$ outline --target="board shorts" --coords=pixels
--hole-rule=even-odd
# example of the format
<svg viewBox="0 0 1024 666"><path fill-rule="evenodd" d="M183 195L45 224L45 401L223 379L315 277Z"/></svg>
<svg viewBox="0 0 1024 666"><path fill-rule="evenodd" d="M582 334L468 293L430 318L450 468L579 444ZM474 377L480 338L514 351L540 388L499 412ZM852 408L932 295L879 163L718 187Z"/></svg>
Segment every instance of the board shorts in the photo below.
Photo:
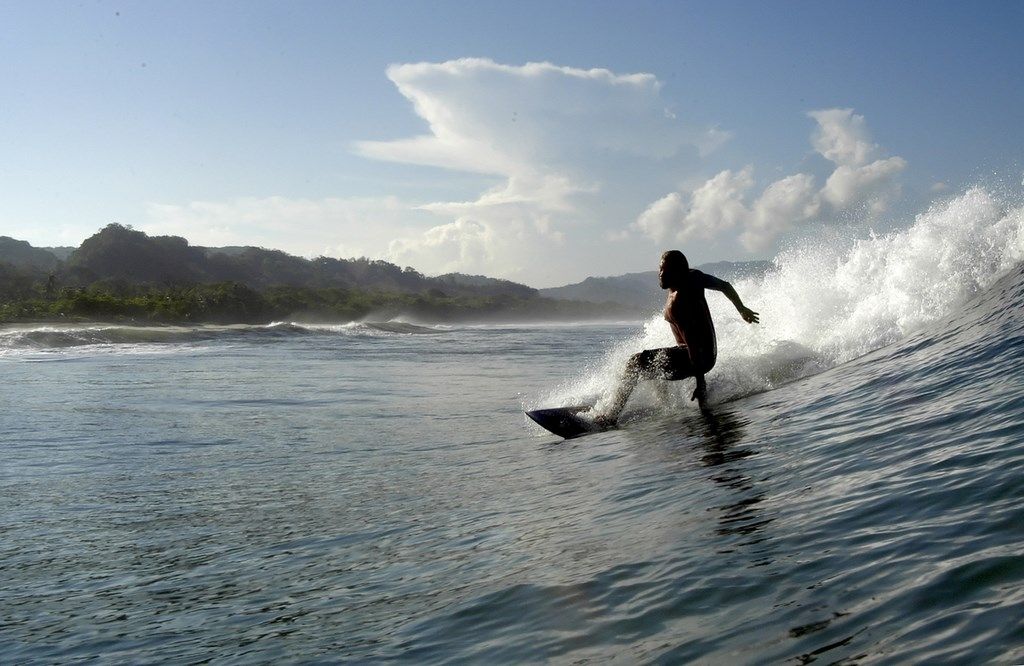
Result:
<svg viewBox="0 0 1024 666"><path fill-rule="evenodd" d="M693 377L698 373L695 369L690 357L688 349L684 346L644 350L631 357L627 366L630 372L636 372L639 379L647 380L658 379L673 381ZM708 372L714 365L713 359L700 370L700 374Z"/></svg>

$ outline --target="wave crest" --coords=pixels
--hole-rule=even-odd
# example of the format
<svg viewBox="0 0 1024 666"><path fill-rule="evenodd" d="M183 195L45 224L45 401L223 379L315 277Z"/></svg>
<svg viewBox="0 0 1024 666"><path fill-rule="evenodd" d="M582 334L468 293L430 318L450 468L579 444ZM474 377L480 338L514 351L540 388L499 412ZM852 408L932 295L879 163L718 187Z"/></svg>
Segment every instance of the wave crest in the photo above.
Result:
<svg viewBox="0 0 1024 666"><path fill-rule="evenodd" d="M900 231L853 241L831 238L806 241L781 253L763 278L737 281L735 285L746 305L761 313L760 325L744 324L726 298L710 293L708 299L718 333L720 354L716 367L708 376L710 401L720 402L764 391L835 366L900 339L947 316L1024 259L1024 207L1007 205L986 188L974 187L956 197L934 204ZM650 318L639 333L613 346L596 365L545 397L545 404L597 403L599 409L610 394L628 357L639 350L675 345L660 312ZM650 400L650 392L638 391L640 401ZM685 387L674 386L672 392L680 396Z"/></svg>
<svg viewBox="0 0 1024 666"><path fill-rule="evenodd" d="M204 325L192 327L184 326L142 326L103 324L17 326L0 330L0 353L22 350L37 351L56 350L90 346L126 346L176 344L243 337L287 337L315 334L381 337L401 335L436 334L446 332L446 328L422 326L403 322L357 322L342 324L311 324L281 321L263 325Z"/></svg>

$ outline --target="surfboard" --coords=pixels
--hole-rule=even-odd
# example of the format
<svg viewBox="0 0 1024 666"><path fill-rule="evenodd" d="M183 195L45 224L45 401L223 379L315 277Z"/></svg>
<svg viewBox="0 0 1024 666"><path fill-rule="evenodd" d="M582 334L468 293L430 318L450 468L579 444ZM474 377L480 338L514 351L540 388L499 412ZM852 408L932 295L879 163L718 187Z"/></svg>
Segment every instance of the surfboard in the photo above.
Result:
<svg viewBox="0 0 1024 666"><path fill-rule="evenodd" d="M574 407L550 408L524 412L529 418L548 431L565 439L570 439L606 430L610 428L600 426L592 421L579 416L579 412L587 410L587 406Z"/></svg>

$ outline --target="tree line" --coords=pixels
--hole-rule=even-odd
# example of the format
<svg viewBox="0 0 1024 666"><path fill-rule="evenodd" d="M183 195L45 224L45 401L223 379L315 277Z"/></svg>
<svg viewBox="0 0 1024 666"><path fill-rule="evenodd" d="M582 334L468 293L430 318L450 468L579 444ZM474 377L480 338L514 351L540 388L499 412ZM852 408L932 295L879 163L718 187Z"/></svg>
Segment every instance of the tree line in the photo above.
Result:
<svg viewBox="0 0 1024 666"><path fill-rule="evenodd" d="M533 288L505 280L456 274L433 277L380 260L319 258L308 260L278 251L252 247L208 249L189 245L185 239L171 236L150 236L126 226L111 224L87 239L62 262L49 252L12 239L0 239L0 322L80 319L170 323L185 322L255 323L292 318L315 320L349 321L371 317L414 316L426 321L436 321L625 318L640 313L622 305L590 303L544 298Z"/></svg>

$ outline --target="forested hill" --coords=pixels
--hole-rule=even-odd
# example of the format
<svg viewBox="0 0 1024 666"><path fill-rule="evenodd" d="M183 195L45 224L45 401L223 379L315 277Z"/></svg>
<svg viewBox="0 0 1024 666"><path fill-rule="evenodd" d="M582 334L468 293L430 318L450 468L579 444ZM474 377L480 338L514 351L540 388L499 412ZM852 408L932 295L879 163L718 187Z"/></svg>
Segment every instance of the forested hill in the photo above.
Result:
<svg viewBox="0 0 1024 666"><path fill-rule="evenodd" d="M239 283L257 291L271 287L336 288L407 293L435 292L450 296L507 296L526 298L538 296L537 290L522 284L480 276L469 276L455 273L430 278L409 267L403 268L382 260L317 258L309 260L279 251L253 247L207 248L191 245L183 238L172 236L151 236L125 226L112 223L87 239L61 263L53 253L10 238L0 237L0 290L20 281L25 286L53 275L60 287L83 287L100 283L112 288L124 285L160 287L228 282Z"/></svg>
<svg viewBox="0 0 1024 666"><path fill-rule="evenodd" d="M454 273L433 277L380 260L318 258L309 260L279 251L252 247L206 248L190 245L183 237L151 236L126 226L111 224L84 241L61 262L56 253L8 238L0 238L0 322L106 320L163 323L258 323L292 318L328 321L350 321L373 317L385 320L403 315L434 322L476 321L617 320L641 317L643 310L633 305L600 304L543 298L536 289L510 281Z"/></svg>
<svg viewBox="0 0 1024 666"><path fill-rule="evenodd" d="M260 321L292 316L309 316L329 319L410 314L437 321L482 319L539 320L624 319L644 316L663 299L655 271L604 278L590 278L576 285L540 290L512 281L455 273L432 277L382 260L318 258L306 259L275 250L252 247L207 248L190 245L184 237L151 236L127 226L110 223L68 254L68 248L35 248L26 242L0 236L0 322L75 317L88 319L121 318L166 321ZM719 263L700 267L725 279L767 271L767 262Z"/></svg>
<svg viewBox="0 0 1024 666"><path fill-rule="evenodd" d="M48 272L56 269L60 263L56 255L44 249L32 247L28 242L14 239L9 237L0 236L0 264L5 263L11 267L31 272Z"/></svg>

